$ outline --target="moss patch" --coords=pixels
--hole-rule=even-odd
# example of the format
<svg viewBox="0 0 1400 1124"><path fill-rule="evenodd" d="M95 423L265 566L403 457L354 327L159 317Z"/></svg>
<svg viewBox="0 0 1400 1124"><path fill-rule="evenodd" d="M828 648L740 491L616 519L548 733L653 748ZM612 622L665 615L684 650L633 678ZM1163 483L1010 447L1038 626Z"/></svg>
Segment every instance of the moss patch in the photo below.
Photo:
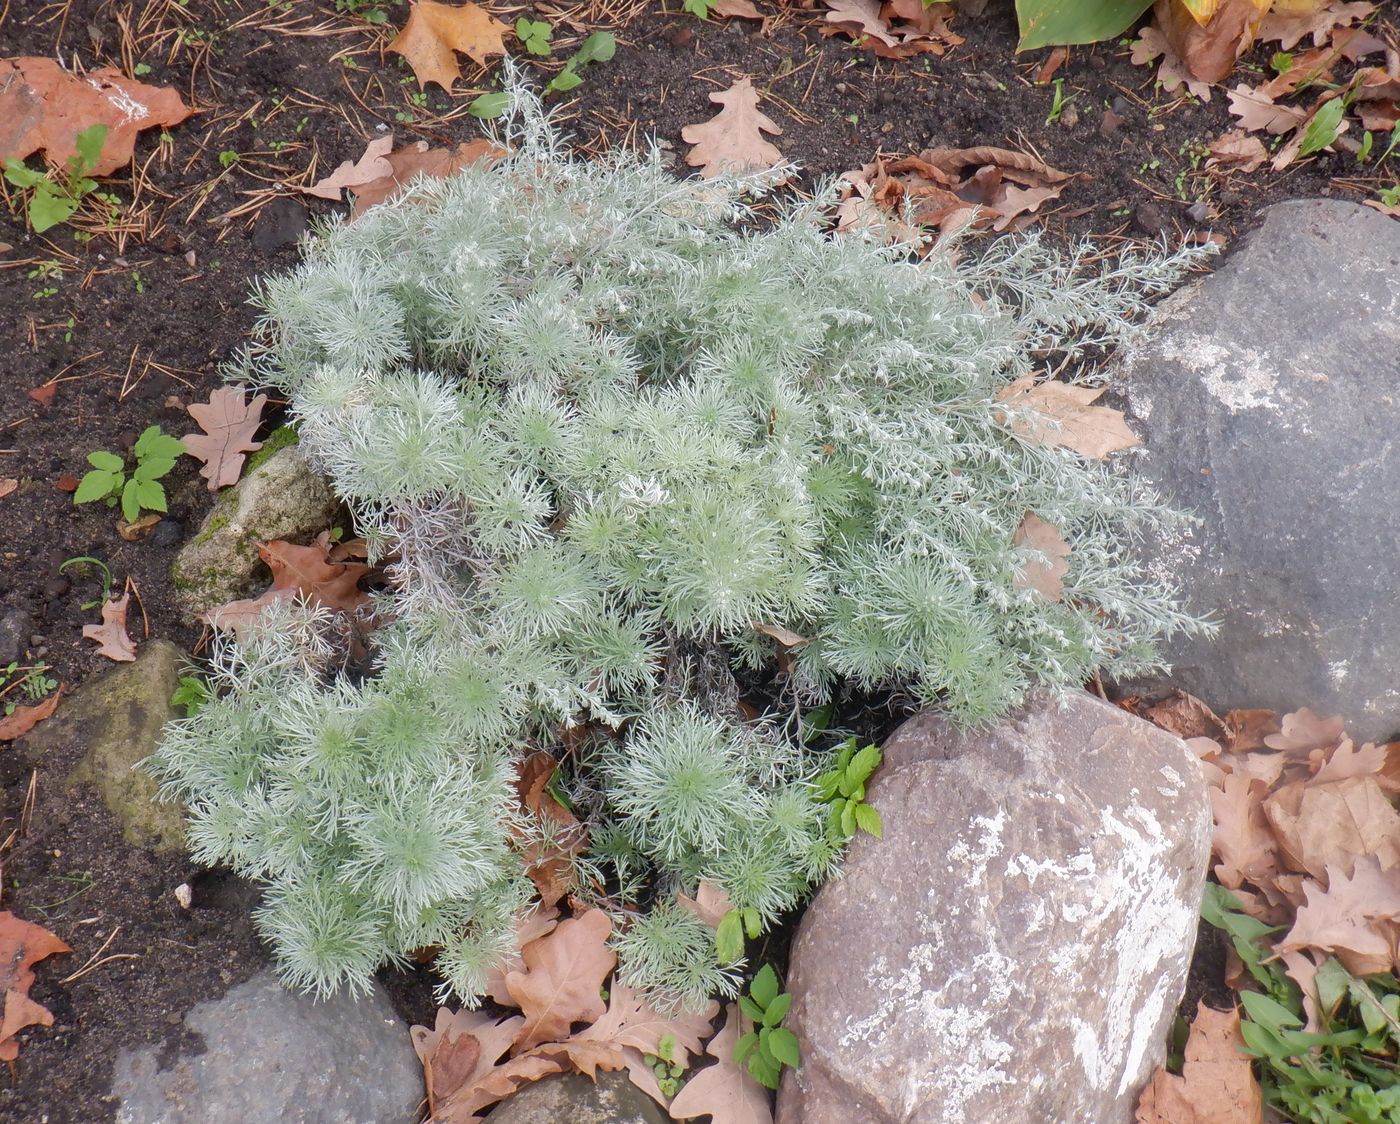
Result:
<svg viewBox="0 0 1400 1124"><path fill-rule="evenodd" d="M245 471L245 476L257 469L280 450L298 443L299 435L294 426L284 425L276 429L263 440L262 448L249 457Z"/></svg>

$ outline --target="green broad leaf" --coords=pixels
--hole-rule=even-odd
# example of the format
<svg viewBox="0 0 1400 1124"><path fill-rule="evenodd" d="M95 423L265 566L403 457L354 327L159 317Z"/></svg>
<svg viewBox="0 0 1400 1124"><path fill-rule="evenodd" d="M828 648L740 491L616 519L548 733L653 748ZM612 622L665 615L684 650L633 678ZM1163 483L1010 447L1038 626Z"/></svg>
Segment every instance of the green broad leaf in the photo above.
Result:
<svg viewBox="0 0 1400 1124"><path fill-rule="evenodd" d="M1383 1030L1400 1042L1400 1024L1364 980L1353 978L1348 988L1348 992L1361 1017L1363 1024L1368 1032L1375 1033ZM1395 996L1385 997L1394 1001Z"/></svg>
<svg viewBox="0 0 1400 1124"><path fill-rule="evenodd" d="M795 1069L800 1065L800 1054L798 1041L794 1033L785 1028L779 1027L772 1030L767 1044L774 1058L781 1063Z"/></svg>
<svg viewBox="0 0 1400 1124"><path fill-rule="evenodd" d="M174 466L175 461L165 457L148 457L139 461L132 474L135 479L147 481L154 481L169 473Z"/></svg>
<svg viewBox="0 0 1400 1124"><path fill-rule="evenodd" d="M552 27L549 23L521 17L516 21L515 34L525 47L528 53L538 56L547 56L551 50Z"/></svg>
<svg viewBox="0 0 1400 1124"><path fill-rule="evenodd" d="M878 746L872 744L864 747L853 757L846 771L847 775L862 783L869 778L882 759L882 752Z"/></svg>
<svg viewBox="0 0 1400 1124"><path fill-rule="evenodd" d="M1334 142L1342 133L1345 105L1341 98L1336 98L1319 107L1305 129L1299 151L1299 156L1307 156L1320 151Z"/></svg>
<svg viewBox="0 0 1400 1124"><path fill-rule="evenodd" d="M100 450L90 453L87 458L88 463L97 469L113 474L121 474L124 470L124 461L119 457L109 452Z"/></svg>
<svg viewBox="0 0 1400 1124"><path fill-rule="evenodd" d="M1315 984L1322 1013L1329 1019L1335 1015L1352 982L1353 978L1335 957L1329 957L1318 969L1315 978Z"/></svg>
<svg viewBox="0 0 1400 1124"><path fill-rule="evenodd" d="M851 798L855 796L858 789L862 787L859 779L852 776L849 768L842 773L838 786L840 795L847 798Z"/></svg>
<svg viewBox="0 0 1400 1124"><path fill-rule="evenodd" d="M510 104L510 96L503 92L494 92L480 95L469 104L468 109L469 114L480 119L494 119L505 113Z"/></svg>
<svg viewBox="0 0 1400 1124"><path fill-rule="evenodd" d="M877 838L883 838L883 830L881 818L877 810L868 804L861 803L856 805L854 814L856 823L860 829Z"/></svg>
<svg viewBox="0 0 1400 1124"><path fill-rule="evenodd" d="M756 939L762 934L762 915L754 908L745 908L741 912L746 935L751 939Z"/></svg>
<svg viewBox="0 0 1400 1124"><path fill-rule="evenodd" d="M47 180L37 186L29 202L28 214L31 227L37 233L42 233L67 221L77 211L78 201L56 192Z"/></svg>
<svg viewBox="0 0 1400 1124"><path fill-rule="evenodd" d="M98 123L91 126L78 133L75 139L77 169L80 174L85 174L98 165L108 134L108 125Z"/></svg>
<svg viewBox="0 0 1400 1124"><path fill-rule="evenodd" d="M616 39L611 33L604 31L595 31L585 39L571 61L581 66L589 63L610 61L614 57L616 49Z"/></svg>
<svg viewBox="0 0 1400 1124"><path fill-rule="evenodd" d="M715 933L717 958L722 965L734 964L744 956L744 939L742 922L740 912L736 909L731 909L720 921Z"/></svg>
<svg viewBox="0 0 1400 1124"><path fill-rule="evenodd" d="M855 812L856 805L854 801L848 800L841 805L841 832L848 839L855 834L857 826Z"/></svg>
<svg viewBox="0 0 1400 1124"><path fill-rule="evenodd" d="M829 728L833 711L832 705L828 703L808 711L801 723L801 737L805 745Z"/></svg>
<svg viewBox="0 0 1400 1124"><path fill-rule="evenodd" d="M121 494L121 507L123 516L128 523L133 523L139 518L141 505L138 491L141 482L131 478L123 487Z"/></svg>
<svg viewBox="0 0 1400 1124"><path fill-rule="evenodd" d="M839 773L844 773L848 768L856 751L856 739L852 738L842 744L836 757L835 768Z"/></svg>
<svg viewBox="0 0 1400 1124"><path fill-rule="evenodd" d="M764 1008L758 1003L748 996L740 996L738 1001L741 1009L748 1017L756 1023L762 1023L764 1014Z"/></svg>
<svg viewBox="0 0 1400 1124"><path fill-rule="evenodd" d="M173 463L186 453L184 444L178 439L162 432L159 425L154 425L145 429L134 445L133 450L136 456L141 459L153 458L168 459Z"/></svg>
<svg viewBox="0 0 1400 1124"><path fill-rule="evenodd" d="M1250 1018L1255 1022L1275 1032L1285 1028L1301 1027L1306 1022L1303 1017L1269 997L1258 992L1246 991L1240 994L1241 1001Z"/></svg>
<svg viewBox="0 0 1400 1124"><path fill-rule="evenodd" d="M1017 0L1017 11L1020 33L1019 52L1047 46L1082 44L1116 38L1131 27L1138 18L1151 6L1152 0Z"/></svg>
<svg viewBox="0 0 1400 1124"><path fill-rule="evenodd" d="M136 497L142 509L164 513L168 510L167 505L166 495L161 484L155 481L148 481L133 477L127 487L135 486Z"/></svg>
<svg viewBox="0 0 1400 1124"><path fill-rule="evenodd" d="M1282 1061L1294 1056L1294 1052L1280 1040L1278 1036L1259 1024L1248 1020L1242 1020L1239 1026L1249 1052L1257 1057Z"/></svg>
<svg viewBox="0 0 1400 1124"><path fill-rule="evenodd" d="M780 994L767 1005L764 1013L763 1020L764 1025L771 1028L779 1026L785 1018L792 1005L793 995L785 992Z"/></svg>
<svg viewBox="0 0 1400 1124"><path fill-rule="evenodd" d="M749 1032L740 1037L736 1042L734 1048L734 1062L741 1062L754 1050L758 1043L758 1034L754 1032Z"/></svg>
<svg viewBox="0 0 1400 1124"><path fill-rule="evenodd" d="M818 799L824 802L830 801L837 795L842 774L840 771L834 770L820 775L815 783Z"/></svg>
<svg viewBox="0 0 1400 1124"><path fill-rule="evenodd" d="M31 189L47 179L46 174L42 171L33 169L18 159L12 157L5 160L4 168L5 179L14 186L24 189Z"/></svg>
<svg viewBox="0 0 1400 1124"><path fill-rule="evenodd" d="M74 493L74 504L88 503L105 498L121 485L121 475L96 469L85 474Z"/></svg>
<svg viewBox="0 0 1400 1124"><path fill-rule="evenodd" d="M842 815L845 805L843 800L837 799L830 805L827 815L827 831L829 836L835 839L843 839L842 824Z"/></svg>
<svg viewBox="0 0 1400 1124"><path fill-rule="evenodd" d="M574 67L574 61L572 58L566 65L547 85L547 91L554 92L568 92L582 84L583 79L579 76Z"/></svg>
<svg viewBox="0 0 1400 1124"><path fill-rule="evenodd" d="M753 1053L748 1060L748 1068L751 1075L764 1087L773 1090L778 1089L781 1081L781 1066L776 1061L769 1058L765 1058L760 1050Z"/></svg>
<svg viewBox="0 0 1400 1124"><path fill-rule="evenodd" d="M780 989L778 979L771 965L766 964L756 974L750 984L749 993L761 1008L760 1013L755 1017L757 1021L763 1021L763 1012L775 999L779 995Z"/></svg>

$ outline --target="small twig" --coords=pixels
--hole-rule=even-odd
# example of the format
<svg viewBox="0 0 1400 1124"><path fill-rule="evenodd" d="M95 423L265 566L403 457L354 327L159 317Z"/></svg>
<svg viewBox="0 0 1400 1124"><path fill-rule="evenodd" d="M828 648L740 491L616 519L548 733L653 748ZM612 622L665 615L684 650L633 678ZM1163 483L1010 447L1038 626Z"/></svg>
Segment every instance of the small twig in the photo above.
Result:
<svg viewBox="0 0 1400 1124"><path fill-rule="evenodd" d="M122 953L114 954L98 959L119 933L122 926L117 926L100 947L88 960L85 964L76 971L60 981L61 984L67 984L75 981L84 975L111 961L125 959L139 959L141 954L131 953Z"/></svg>

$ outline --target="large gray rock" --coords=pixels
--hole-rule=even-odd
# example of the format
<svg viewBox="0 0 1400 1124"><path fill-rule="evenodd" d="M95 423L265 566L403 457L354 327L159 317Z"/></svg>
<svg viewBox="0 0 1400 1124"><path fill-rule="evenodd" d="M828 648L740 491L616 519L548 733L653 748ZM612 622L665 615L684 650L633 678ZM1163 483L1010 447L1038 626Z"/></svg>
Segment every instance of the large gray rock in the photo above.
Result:
<svg viewBox="0 0 1400 1124"><path fill-rule="evenodd" d="M297 446L289 446L278 451L246 475L234 488L221 493L198 531L181 550L172 566L172 582L178 603L191 617L250 593L259 564L258 543L278 539L303 543L333 524L339 504L325 479L311 470Z"/></svg>
<svg viewBox="0 0 1400 1124"><path fill-rule="evenodd" d="M1269 207L1262 224L1214 273L1169 301L1163 323L1120 366L1114 385L1126 395L1131 423L1147 444L1136 468L1168 498L1204 520L1198 531L1144 548L1152 572L1183 584L1190 608L1221 622L1218 638L1184 638L1166 647L1173 671L1155 684L1182 687L1218 709L1256 707L1344 714L1352 736L1380 741L1400 729L1400 600L1393 595L1400 586L1400 445L1395 432L1400 413L1400 224L1371 209L1345 202L1310 200Z"/></svg>
<svg viewBox="0 0 1400 1124"><path fill-rule="evenodd" d="M596 1083L580 1074L561 1075L547 1078L526 1086L492 1111L489 1118L492 1124L669 1124L669 1118L653 1100L634 1086L624 1072L598 1071Z"/></svg>
<svg viewBox="0 0 1400 1124"><path fill-rule="evenodd" d="M184 1026L202 1038L203 1050L166 1061L155 1045L118 1054L111 1091L118 1102L117 1124L414 1124L424 1095L422 1074L405 1027L377 984L370 995L357 1001L342 995L320 1002L289 992L266 970L216 1000L198 1004L185 1015Z"/></svg>
<svg viewBox="0 0 1400 1124"><path fill-rule="evenodd" d="M849 848L843 875L823 887L800 924L786 986L796 997L788 1022L801 1042L803 1068L785 1079L779 1098L778 1124L1128 1124L1141 1087L1165 1053L1167 1030L1187 978L1210 846L1211 814L1198 763L1180 740L1088 694L1075 693L1060 706L1044 694L987 730L963 733L932 714L913 718L891 738L867 796L883 818L884 840L859 834Z"/></svg>
<svg viewBox="0 0 1400 1124"><path fill-rule="evenodd" d="M168 701L178 685L184 654L171 642L158 639L141 644L136 661L114 666L62 701L54 716L39 725L26 737L26 749L32 759L40 763L63 746L79 746L84 752L68 783L93 785L117 820L128 843L151 850L170 851L183 849L183 811L178 805L157 800L157 784L150 776L132 766L155 751L163 724L176 713Z"/></svg>

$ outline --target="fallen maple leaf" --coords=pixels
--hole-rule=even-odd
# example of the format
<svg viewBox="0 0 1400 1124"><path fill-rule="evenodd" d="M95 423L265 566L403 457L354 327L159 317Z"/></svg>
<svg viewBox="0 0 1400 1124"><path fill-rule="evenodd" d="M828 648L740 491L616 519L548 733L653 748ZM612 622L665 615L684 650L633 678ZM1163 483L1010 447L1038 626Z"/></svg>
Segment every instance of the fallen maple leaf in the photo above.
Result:
<svg viewBox="0 0 1400 1124"><path fill-rule="evenodd" d="M135 645L127 633L127 611L130 595L128 591L119 601L107 600L101 608L102 625L85 625L82 630L82 636L100 643L96 653L116 662L131 662L136 659Z"/></svg>
<svg viewBox="0 0 1400 1124"><path fill-rule="evenodd" d="M717 1059L717 1063L695 1073L672 1101L668 1109L673 1120L682 1120L710 1113L715 1124L771 1124L772 1117L768 1093L734 1057L734 1048L741 1035L752 1028L736 1004L727 1004L725 1024L707 1045L706 1052Z"/></svg>
<svg viewBox="0 0 1400 1124"><path fill-rule="evenodd" d="M1244 1046L1238 1010L1214 1011L1201 1000L1185 1048L1182 1076L1175 1076L1159 1066L1142 1094L1135 1118L1138 1124L1256 1124L1263 1119L1263 1094L1253 1074L1251 1058L1241 1051Z"/></svg>
<svg viewBox="0 0 1400 1124"><path fill-rule="evenodd" d="M39 722L51 717L59 703L64 687L60 685L57 691L48 698L37 704L17 707L10 715L0 716L0 742L11 741L25 734Z"/></svg>
<svg viewBox="0 0 1400 1124"><path fill-rule="evenodd" d="M1400 920L1400 868L1384 870L1374 856L1364 855L1356 859L1354 870L1348 877L1341 868L1326 869L1326 888L1318 881L1309 880L1303 885L1307 903L1298 909L1294 925L1276 947L1279 953L1310 948L1332 953L1356 976L1392 971L1395 966L1395 937L1400 930L1394 923Z"/></svg>
<svg viewBox="0 0 1400 1124"><path fill-rule="evenodd" d="M251 438L261 424L261 416L268 397L260 394L247 402L245 389L241 386L215 388L207 402L188 405L187 412L205 432L185 435L181 440L186 452L204 462L199 474L208 480L208 490L212 492L236 483L242 471L246 453L256 451L263 446Z"/></svg>
<svg viewBox="0 0 1400 1124"><path fill-rule="evenodd" d="M515 1047L518 1053L544 1042L558 1042L568 1037L573 1022L595 1022L606 1010L598 992L616 963L616 955L606 942L613 926L606 912L592 908L580 916L564 920L551 932L521 949L525 970L507 973L506 985L513 1002L521 1008L526 1020L516 1039Z"/></svg>
<svg viewBox="0 0 1400 1124"><path fill-rule="evenodd" d="M1012 547L1031 552L1030 556L1022 560L1013 577L1013 584L1017 589L1034 590L1050 601L1060 601L1063 589L1062 580L1068 571L1070 548L1057 527L1029 511L1024 515L1011 540Z"/></svg>
<svg viewBox="0 0 1400 1124"><path fill-rule="evenodd" d="M727 174L740 175L773 167L783 161L782 153L762 136L763 132L781 136L784 130L758 109L759 96L748 77L736 81L729 89L710 93L709 100L721 106L721 111L707 122L684 126L681 139L694 147L687 156L689 166L701 168L701 175L706 178Z"/></svg>
<svg viewBox="0 0 1400 1124"><path fill-rule="evenodd" d="M80 77L70 74L49 58L25 57L0 61L0 161L12 158L22 160L41 150L51 165L62 167L77 154L77 134L96 124L109 127L96 163L86 171L89 176L107 176L132 160L136 135L142 129L179 124L192 113L175 90L148 86L128 78L114 68L104 68Z"/></svg>
<svg viewBox="0 0 1400 1124"><path fill-rule="evenodd" d="M343 613L353 614L370 602L370 596L359 588L359 580L370 570L367 565L355 562L331 562L329 536L323 533L312 545L301 546L282 540L274 540L259 546L259 555L272 572L272 586L259 597L229 602L199 615L198 619L221 631L230 631L242 639L268 606L298 594L307 599Z"/></svg>
<svg viewBox="0 0 1400 1124"><path fill-rule="evenodd" d="M510 27L475 4L468 2L456 7L433 0L419 0L411 7L408 22L387 49L404 55L423 89L431 81L449 92L461 74L454 52L461 51L482 67L486 66L490 57L506 54L504 36L510 32Z"/></svg>
<svg viewBox="0 0 1400 1124"><path fill-rule="evenodd" d="M1090 458L1104 459L1114 452L1139 446L1141 442L1128 426L1120 410L1092 404L1104 393L1104 389L1078 386L1051 379L1038 382L1030 375L1015 381L998 395L998 400L1014 409L1011 421L1013 431L1026 440L1036 443L1066 447Z"/></svg>
<svg viewBox="0 0 1400 1124"><path fill-rule="evenodd" d="M33 965L50 956L71 951L67 944L48 931L6 911L0 914L0 994L3 998L3 1014L0 1018L0 1060L13 1062L17 1058L19 1045L16 1035L24 1028L35 1025L52 1026L54 1021L52 1013L29 997L28 992L35 980Z"/></svg>

